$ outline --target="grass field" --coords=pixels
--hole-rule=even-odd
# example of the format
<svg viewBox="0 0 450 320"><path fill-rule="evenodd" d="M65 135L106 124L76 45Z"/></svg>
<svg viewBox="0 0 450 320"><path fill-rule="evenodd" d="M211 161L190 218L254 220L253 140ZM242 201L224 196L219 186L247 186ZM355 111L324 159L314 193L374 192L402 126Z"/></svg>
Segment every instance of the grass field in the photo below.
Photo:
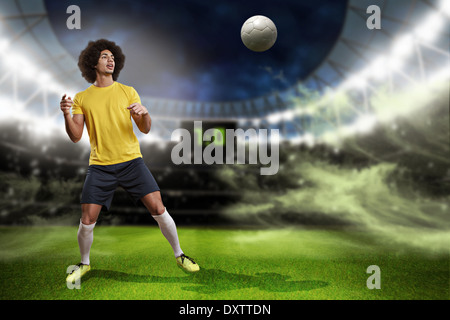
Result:
<svg viewBox="0 0 450 320"><path fill-rule="evenodd" d="M81 289L68 289L65 282L67 266L80 262L76 237L77 227L0 227L0 240L1 299L140 299L245 300L359 299L449 299L449 254L428 254L418 251L379 243L364 233L353 231L284 229L280 230L248 230L178 227L182 247L186 254L195 258L202 268L199 273L192 275L185 274L176 265L170 246L156 227L123 227L96 226L91 256L92 271L82 279ZM378 265L381 271L381 289L369 290L366 285L367 278L371 275L365 272L370 265Z"/></svg>

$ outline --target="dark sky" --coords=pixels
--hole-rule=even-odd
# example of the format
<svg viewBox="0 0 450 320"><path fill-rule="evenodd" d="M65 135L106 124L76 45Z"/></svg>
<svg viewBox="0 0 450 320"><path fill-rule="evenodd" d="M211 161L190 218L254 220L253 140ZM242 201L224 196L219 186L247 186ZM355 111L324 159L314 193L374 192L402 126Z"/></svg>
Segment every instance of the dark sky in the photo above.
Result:
<svg viewBox="0 0 450 320"><path fill-rule="evenodd" d="M126 56L126 62L118 81L135 87L140 94L154 97L202 101L215 101L248 99L264 95L273 91L285 89L305 77L317 68L333 47L344 23L347 0L284 0L280 1L196 0L170 0L135 1L113 0L80 1L72 0L52 1L46 0L46 5L53 28L61 43L76 59L89 40L104 38L114 41L121 46ZM240 36L241 26L248 17L258 14L267 16L275 23L278 33L277 41L271 49L262 53L252 52L243 45ZM73 3L81 8L81 30L69 30L66 26L67 15L66 8Z"/></svg>

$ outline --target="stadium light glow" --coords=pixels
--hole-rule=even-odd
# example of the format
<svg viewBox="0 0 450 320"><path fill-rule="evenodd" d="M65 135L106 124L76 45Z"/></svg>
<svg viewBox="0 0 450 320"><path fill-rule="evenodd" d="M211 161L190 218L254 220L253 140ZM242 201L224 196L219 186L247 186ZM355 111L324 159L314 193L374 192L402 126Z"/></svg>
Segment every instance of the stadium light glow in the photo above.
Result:
<svg viewBox="0 0 450 320"><path fill-rule="evenodd" d="M157 135L153 134L151 132L147 134L144 134L140 135L139 140L145 143L152 143L159 142L163 142L162 138ZM176 141L181 141L181 136L180 136L175 139L179 139Z"/></svg>
<svg viewBox="0 0 450 320"><path fill-rule="evenodd" d="M448 0L441 0L440 7L440 11L444 14L450 17L450 1Z"/></svg>
<svg viewBox="0 0 450 320"><path fill-rule="evenodd" d="M439 37L446 22L444 15L450 16L450 0L442 0L438 11L432 12L414 30L399 37L392 43L391 50L375 59L372 63L355 74L328 93L322 95L319 102L315 101L310 105L302 106L298 113L309 108L313 105L324 103L329 106L328 99L332 99L339 92L346 93L352 90L360 90L369 85L369 80L384 80L388 75L392 82L394 74L398 74L404 79L408 79L412 85L417 85L412 77L408 76L408 70L404 70L407 62L409 58L420 53L419 46L426 46L443 55L444 55L449 62L450 56L446 50L440 50L431 44ZM340 138L361 133L370 133L379 121L376 115L364 115L357 118L352 124L340 127L335 131L322 134L323 141L338 141ZM422 79L424 85L430 84L434 81L440 81L450 79L450 63L446 62L437 72L432 70L427 78ZM305 138L303 136L291 139L293 144L305 143ZM273 121L280 119L276 114L266 116ZM414 91L414 86L409 89ZM418 59L423 59L420 55Z"/></svg>
<svg viewBox="0 0 450 320"><path fill-rule="evenodd" d="M277 112L272 114L267 117L267 121L271 124L275 124L279 122L282 118L281 113Z"/></svg>
<svg viewBox="0 0 450 320"><path fill-rule="evenodd" d="M353 75L353 76L342 84L342 88L345 89L362 89L367 85L367 81L366 76L368 73L367 69L366 69L361 72L361 73Z"/></svg>
<svg viewBox="0 0 450 320"><path fill-rule="evenodd" d="M256 118L252 120L252 124L257 127L260 125L261 121L261 119L257 118Z"/></svg>
<svg viewBox="0 0 450 320"><path fill-rule="evenodd" d="M282 113L282 119L285 121L292 121L294 119L295 115L295 113L291 110L289 110Z"/></svg>
<svg viewBox="0 0 450 320"><path fill-rule="evenodd" d="M0 53L3 52L9 48L10 44L9 40L5 39L1 39L0 42Z"/></svg>
<svg viewBox="0 0 450 320"><path fill-rule="evenodd" d="M37 75L37 81L42 85L47 87L49 83L52 84L51 81L51 76L46 72L44 71Z"/></svg>
<svg viewBox="0 0 450 320"><path fill-rule="evenodd" d="M415 39L428 43L433 42L439 34L444 25L444 19L440 12L433 12L412 32L405 34L397 39L393 44L390 53L385 56L381 56L375 60L376 61L346 81L342 83L339 89L347 90L364 88L368 84L367 80L372 77L377 79L381 79L391 72L398 71L403 67L408 56L412 55L414 53ZM440 10L442 12L446 12L450 11L450 0L442 0Z"/></svg>
<svg viewBox="0 0 450 320"><path fill-rule="evenodd" d="M427 42L433 42L438 35L444 24L444 19L441 14L437 13L431 13L427 18L424 23L418 26L414 31L414 35L416 35L419 40Z"/></svg>
<svg viewBox="0 0 450 320"><path fill-rule="evenodd" d="M47 92L60 95L63 91L67 91L61 85L61 84L54 81L52 75L45 70L39 70L23 56L19 53L15 52L11 52L11 48L10 41L7 39L0 38L0 59L7 70L4 74L8 71L13 71L14 75L18 76L18 80L23 80L35 82L39 87L45 86ZM68 90L73 91L75 90Z"/></svg>
<svg viewBox="0 0 450 320"><path fill-rule="evenodd" d="M292 121L296 116L307 114L313 116L317 113L318 106L326 108L332 105L329 100L332 95L341 90L345 92L352 90L362 90L371 85L371 80L384 80L388 76L398 75L402 73L402 68L407 73L407 61L420 46L433 47L431 43L438 38L446 22L446 18L450 16L450 0L441 0L437 11L425 16L424 20L414 30L399 37L394 40L391 47L384 51L382 56L377 57L369 65L350 77L336 88L332 88L331 92L321 96L319 101L314 101L295 110L290 110L268 114L263 117L255 117L238 120L243 125L248 123L258 127L264 119L271 124L277 124L284 121ZM73 98L73 93L79 90L67 90L62 83L56 82L51 74L47 71L39 69L11 48L13 44L4 35L0 37L0 66L3 67L2 83L14 78L7 74L11 73L17 78L20 87L21 80L37 84L37 89L46 89L39 91L34 91L36 95L52 93L60 95L65 92ZM346 132L364 132L364 130L371 130L377 121L368 116L366 117L358 118ZM10 111L24 109L29 104L27 98L19 95L21 99L10 99L8 105L13 107L8 111L0 110L0 118ZM440 79L448 79L450 74L449 66L440 68L438 74ZM301 138L294 138L293 141L305 143L314 139L314 135L302 135ZM58 105L53 105L51 111L60 116ZM155 137L144 135L143 140L153 142ZM181 136L173 138L181 140ZM428 81L432 81L429 76Z"/></svg>
<svg viewBox="0 0 450 320"><path fill-rule="evenodd" d="M28 81L32 81L36 76L38 74L38 70L32 65L28 65L25 67L23 67L18 70L18 71L20 74L21 78L22 78Z"/></svg>
<svg viewBox="0 0 450 320"><path fill-rule="evenodd" d="M37 134L33 136L40 136L49 137L53 131L54 129L55 131L56 127L53 122L50 119L46 118L42 118L38 121L34 121L33 124L33 131ZM60 128L57 129L61 130Z"/></svg>
<svg viewBox="0 0 450 320"><path fill-rule="evenodd" d="M387 72L388 71L397 71L401 70L405 63L405 58L400 57L396 56L389 56L386 61Z"/></svg>
<svg viewBox="0 0 450 320"><path fill-rule="evenodd" d="M398 39L394 44L392 51L392 53L394 56L402 58L406 56L413 50L414 44L414 39L412 35L408 34Z"/></svg>
<svg viewBox="0 0 450 320"><path fill-rule="evenodd" d="M448 64L441 68L441 70L429 76L428 79L429 82L439 81L448 80L450 79L450 61Z"/></svg>
<svg viewBox="0 0 450 320"><path fill-rule="evenodd" d="M355 122L354 127L354 132L359 133L365 133L370 132L377 122L377 118L375 116L371 115L363 115Z"/></svg>
<svg viewBox="0 0 450 320"><path fill-rule="evenodd" d="M387 75L388 74L386 69L387 61L386 57L382 56L378 58L368 67L368 73L373 79L380 80L384 79Z"/></svg>

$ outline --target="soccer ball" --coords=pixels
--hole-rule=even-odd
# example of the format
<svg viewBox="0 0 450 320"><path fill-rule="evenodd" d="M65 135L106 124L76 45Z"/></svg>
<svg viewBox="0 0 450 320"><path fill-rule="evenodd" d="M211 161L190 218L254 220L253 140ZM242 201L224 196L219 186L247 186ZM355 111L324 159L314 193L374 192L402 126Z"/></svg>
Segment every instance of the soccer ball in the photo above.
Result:
<svg viewBox="0 0 450 320"><path fill-rule="evenodd" d="M245 46L252 51L261 52L265 51L271 48L274 44L277 38L277 30L275 24L268 18L264 16L260 15L256 15L251 17L245 21L241 29L241 38Z"/></svg>

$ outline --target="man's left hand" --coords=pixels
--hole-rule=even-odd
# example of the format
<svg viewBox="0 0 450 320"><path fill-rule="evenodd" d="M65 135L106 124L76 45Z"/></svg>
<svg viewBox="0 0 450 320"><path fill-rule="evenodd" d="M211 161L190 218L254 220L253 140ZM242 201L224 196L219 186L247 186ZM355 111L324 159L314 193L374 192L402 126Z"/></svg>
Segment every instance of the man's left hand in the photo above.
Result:
<svg viewBox="0 0 450 320"><path fill-rule="evenodd" d="M136 114L134 115L142 116L148 114L148 110L143 106L139 103L134 103L132 104L126 108L130 110L131 115Z"/></svg>

